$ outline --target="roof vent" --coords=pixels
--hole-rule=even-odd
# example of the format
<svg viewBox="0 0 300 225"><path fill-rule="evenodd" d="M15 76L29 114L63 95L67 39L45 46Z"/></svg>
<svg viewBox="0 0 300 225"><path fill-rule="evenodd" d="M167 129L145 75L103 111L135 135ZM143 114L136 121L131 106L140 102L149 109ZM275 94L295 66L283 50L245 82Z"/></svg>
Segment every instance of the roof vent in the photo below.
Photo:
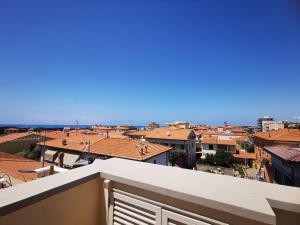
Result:
<svg viewBox="0 0 300 225"><path fill-rule="evenodd" d="M142 146L140 149L140 154L143 155L144 155L144 150Z"/></svg>
<svg viewBox="0 0 300 225"><path fill-rule="evenodd" d="M170 136L170 131L168 129L167 134L167 136Z"/></svg>
<svg viewBox="0 0 300 225"><path fill-rule="evenodd" d="M67 140L65 139L62 140L62 145L67 145Z"/></svg>

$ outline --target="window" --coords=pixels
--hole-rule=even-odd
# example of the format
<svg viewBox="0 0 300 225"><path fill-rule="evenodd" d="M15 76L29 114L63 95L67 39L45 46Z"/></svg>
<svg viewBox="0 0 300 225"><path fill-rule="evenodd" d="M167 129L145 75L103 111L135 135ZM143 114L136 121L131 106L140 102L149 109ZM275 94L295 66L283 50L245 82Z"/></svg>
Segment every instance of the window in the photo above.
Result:
<svg viewBox="0 0 300 225"><path fill-rule="evenodd" d="M211 144L209 144L209 150L214 150L213 145Z"/></svg>
<svg viewBox="0 0 300 225"><path fill-rule="evenodd" d="M218 150L228 151L227 150L227 146L225 145L218 145Z"/></svg>

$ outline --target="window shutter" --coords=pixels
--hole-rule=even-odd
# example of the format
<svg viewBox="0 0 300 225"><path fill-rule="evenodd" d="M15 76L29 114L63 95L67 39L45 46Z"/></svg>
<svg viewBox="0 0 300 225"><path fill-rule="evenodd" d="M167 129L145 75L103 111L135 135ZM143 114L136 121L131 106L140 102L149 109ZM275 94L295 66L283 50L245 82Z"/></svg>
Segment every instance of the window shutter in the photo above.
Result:
<svg viewBox="0 0 300 225"><path fill-rule="evenodd" d="M130 225L134 224L141 225L149 225L154 224L161 225L161 208L157 206L124 195L116 192L111 192L110 202L109 223L111 225Z"/></svg>
<svg viewBox="0 0 300 225"><path fill-rule="evenodd" d="M165 225L211 225L211 223L207 223L199 220L176 213L168 211L163 209L162 212L162 224Z"/></svg>

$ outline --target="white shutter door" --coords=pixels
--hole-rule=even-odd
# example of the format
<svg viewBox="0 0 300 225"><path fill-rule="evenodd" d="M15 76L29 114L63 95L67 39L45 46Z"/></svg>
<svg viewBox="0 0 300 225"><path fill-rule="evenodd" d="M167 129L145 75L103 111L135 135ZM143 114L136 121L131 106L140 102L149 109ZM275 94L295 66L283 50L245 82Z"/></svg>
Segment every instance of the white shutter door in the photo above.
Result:
<svg viewBox="0 0 300 225"><path fill-rule="evenodd" d="M149 225L153 224L161 225L161 207L156 206L130 197L116 192L111 192L110 202L109 223L111 225Z"/></svg>
<svg viewBox="0 0 300 225"><path fill-rule="evenodd" d="M189 217L176 213L166 210L163 209L162 212L162 225L210 225L210 223L208 223Z"/></svg>

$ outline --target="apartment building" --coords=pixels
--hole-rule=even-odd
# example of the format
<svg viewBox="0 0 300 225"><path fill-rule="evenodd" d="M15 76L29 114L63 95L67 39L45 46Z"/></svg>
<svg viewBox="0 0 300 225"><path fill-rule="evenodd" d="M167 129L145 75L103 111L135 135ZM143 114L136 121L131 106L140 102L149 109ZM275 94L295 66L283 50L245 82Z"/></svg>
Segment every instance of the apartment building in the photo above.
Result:
<svg viewBox="0 0 300 225"><path fill-rule="evenodd" d="M208 137L203 137L203 139L201 141L201 150L203 155L210 154L216 154L217 151L222 151L229 152L233 154L235 154L237 151L237 141L234 139L228 139L217 136L212 136Z"/></svg>
<svg viewBox="0 0 300 225"><path fill-rule="evenodd" d="M260 118L257 121L257 129L255 129L259 132L263 132L275 130L284 129L284 123L282 122L278 122L274 120L274 118L268 116L264 116L266 117Z"/></svg>
<svg viewBox="0 0 300 225"><path fill-rule="evenodd" d="M201 131L195 132L198 134L199 138L199 145L201 148L202 153L205 157L206 154L216 154L217 151L224 151L229 152L233 154L239 153L240 150L244 150L244 148L245 144L249 143L249 139L247 135L239 129L237 129L234 131L230 130L214 131ZM241 132L234 132L236 131L240 131Z"/></svg>
<svg viewBox="0 0 300 225"><path fill-rule="evenodd" d="M173 128L188 129L190 128L190 126L189 122L183 121L176 121L172 123L166 123L166 127Z"/></svg>
<svg viewBox="0 0 300 225"><path fill-rule="evenodd" d="M149 142L168 146L172 147L172 149L185 153L187 160L188 167L193 167L196 161L196 135L193 129L183 129L172 127L166 127L162 128L157 128L148 132L144 133L146 135L141 137Z"/></svg>
<svg viewBox="0 0 300 225"><path fill-rule="evenodd" d="M275 130L284 129L284 124L283 122L271 121L262 121L262 132L270 131Z"/></svg>

